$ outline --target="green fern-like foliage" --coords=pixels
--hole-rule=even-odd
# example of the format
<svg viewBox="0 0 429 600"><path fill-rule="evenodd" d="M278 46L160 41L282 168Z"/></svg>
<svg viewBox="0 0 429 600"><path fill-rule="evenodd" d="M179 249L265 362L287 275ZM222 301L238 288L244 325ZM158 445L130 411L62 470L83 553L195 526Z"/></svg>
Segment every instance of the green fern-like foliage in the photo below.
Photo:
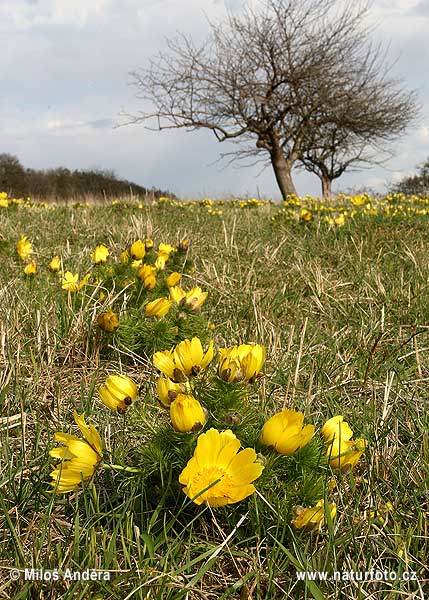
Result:
<svg viewBox="0 0 429 600"><path fill-rule="evenodd" d="M134 353L151 358L154 352L172 347L177 342L177 328L172 320L167 318L158 319L144 316L140 309L133 309L121 319L119 327L116 333L115 338L120 348L130 350Z"/></svg>

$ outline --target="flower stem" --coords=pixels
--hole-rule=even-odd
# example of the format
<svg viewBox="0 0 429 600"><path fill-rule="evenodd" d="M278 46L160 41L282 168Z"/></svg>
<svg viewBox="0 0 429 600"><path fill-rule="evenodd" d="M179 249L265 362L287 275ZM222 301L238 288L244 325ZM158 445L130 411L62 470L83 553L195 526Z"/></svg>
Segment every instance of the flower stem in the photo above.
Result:
<svg viewBox="0 0 429 600"><path fill-rule="evenodd" d="M125 466L114 464L107 463L103 463L103 467L107 469L126 472L128 473L143 474L143 470L142 472L141 469Z"/></svg>

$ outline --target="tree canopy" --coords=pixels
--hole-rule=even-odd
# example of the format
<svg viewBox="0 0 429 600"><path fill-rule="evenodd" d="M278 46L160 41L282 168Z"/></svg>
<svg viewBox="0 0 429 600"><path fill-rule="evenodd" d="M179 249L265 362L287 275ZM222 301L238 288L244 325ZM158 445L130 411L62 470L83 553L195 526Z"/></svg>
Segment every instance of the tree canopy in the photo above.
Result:
<svg viewBox="0 0 429 600"><path fill-rule="evenodd" d="M129 181L118 178L113 171L104 169L73 170L63 167L44 170L29 169L22 166L17 157L4 152L0 157L0 192L5 191L11 196L18 197L28 197L43 199L69 199L75 197L111 197L130 194L139 195L153 194L155 197L171 195L169 192L156 189L149 189Z"/></svg>
<svg viewBox="0 0 429 600"><path fill-rule="evenodd" d="M150 104L152 109L132 116L131 123L142 123L153 129L185 128L190 131L203 128L211 130L219 142L229 141L236 144L236 150L228 153L235 159L249 158L271 164L283 198L296 191L292 178L292 168L299 163L330 182L352 164L362 160L365 149L389 142L401 135L418 112L415 93L404 90L400 82L390 76L381 47L371 44L370 31L365 22L369 7L361 2L341 2L337 0L265 0L260 11L247 6L241 13L228 12L225 22L209 23L210 36L198 47L191 38L182 34L167 41L167 50L152 59L148 67L132 74L138 96Z"/></svg>
<svg viewBox="0 0 429 600"><path fill-rule="evenodd" d="M406 194L425 195L429 195L429 155L422 164L418 166L418 170L417 174L407 176L391 187L391 191Z"/></svg>

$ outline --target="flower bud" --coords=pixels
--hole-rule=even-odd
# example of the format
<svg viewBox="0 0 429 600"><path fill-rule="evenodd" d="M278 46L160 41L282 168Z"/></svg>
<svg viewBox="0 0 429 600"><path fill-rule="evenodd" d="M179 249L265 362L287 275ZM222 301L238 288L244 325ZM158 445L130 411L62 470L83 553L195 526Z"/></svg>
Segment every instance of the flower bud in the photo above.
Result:
<svg viewBox="0 0 429 600"><path fill-rule="evenodd" d="M136 398L138 394L138 390L136 385L129 377L122 375L111 375L106 378L105 385L99 388L99 394L102 401L106 406L112 410L115 410L122 414L125 413L128 408Z"/></svg>
<svg viewBox="0 0 429 600"><path fill-rule="evenodd" d="M183 433L199 431L202 428L206 421L206 415L199 401L189 394L185 394L179 393L174 401L170 405L170 417L175 430Z"/></svg>

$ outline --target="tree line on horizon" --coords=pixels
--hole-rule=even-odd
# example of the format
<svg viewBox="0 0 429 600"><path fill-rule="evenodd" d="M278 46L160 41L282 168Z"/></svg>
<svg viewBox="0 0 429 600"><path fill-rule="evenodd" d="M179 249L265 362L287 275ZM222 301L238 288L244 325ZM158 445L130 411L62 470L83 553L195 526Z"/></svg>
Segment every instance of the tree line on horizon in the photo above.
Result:
<svg viewBox="0 0 429 600"><path fill-rule="evenodd" d="M41 200L62 200L85 197L99 199L126 196L145 196L150 195L156 198L163 196L176 197L168 191L145 187L123 179L119 179L112 170L102 169L74 170L63 167L39 170L24 167L16 156L3 152L0 156L0 192L6 192L10 197L21 198L29 197Z"/></svg>

